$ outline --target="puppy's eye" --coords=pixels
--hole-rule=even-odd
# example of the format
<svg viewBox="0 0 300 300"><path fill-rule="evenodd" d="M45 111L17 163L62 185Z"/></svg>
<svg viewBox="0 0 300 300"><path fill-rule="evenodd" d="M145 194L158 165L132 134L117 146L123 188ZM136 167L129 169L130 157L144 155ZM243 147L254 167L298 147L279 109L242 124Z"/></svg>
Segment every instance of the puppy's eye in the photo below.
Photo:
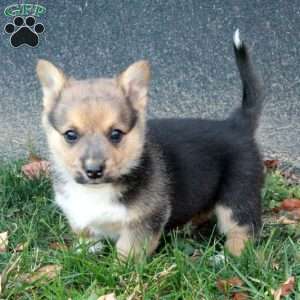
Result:
<svg viewBox="0 0 300 300"><path fill-rule="evenodd" d="M69 143L74 143L79 139L79 135L76 131L72 130L69 130L65 132L64 135L65 140Z"/></svg>
<svg viewBox="0 0 300 300"><path fill-rule="evenodd" d="M109 137L110 141L114 144L117 144L121 142L122 138L124 135L124 134L121 130L117 129L113 129L110 134Z"/></svg>

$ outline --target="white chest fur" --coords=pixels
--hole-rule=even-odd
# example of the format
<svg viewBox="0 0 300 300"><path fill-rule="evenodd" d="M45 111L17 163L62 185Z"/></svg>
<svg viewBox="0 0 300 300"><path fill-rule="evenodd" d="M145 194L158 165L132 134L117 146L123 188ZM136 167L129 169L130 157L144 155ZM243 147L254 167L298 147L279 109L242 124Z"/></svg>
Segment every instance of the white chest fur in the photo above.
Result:
<svg viewBox="0 0 300 300"><path fill-rule="evenodd" d="M69 181L64 187L62 193L56 193L56 201L67 217L72 228L76 231L87 230L96 237L104 237L117 238L122 225L127 221L128 213L126 206L119 202L120 192L110 184L105 184L95 187L82 185Z"/></svg>

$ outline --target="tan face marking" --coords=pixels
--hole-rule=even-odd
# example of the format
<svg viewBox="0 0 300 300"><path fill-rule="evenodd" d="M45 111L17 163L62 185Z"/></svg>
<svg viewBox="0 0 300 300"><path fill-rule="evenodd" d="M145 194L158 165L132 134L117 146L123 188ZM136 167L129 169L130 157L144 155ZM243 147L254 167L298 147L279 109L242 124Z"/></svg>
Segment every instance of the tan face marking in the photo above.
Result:
<svg viewBox="0 0 300 300"><path fill-rule="evenodd" d="M118 107L114 107L111 103L102 101L85 101L87 102L82 102L68 110L66 113L65 119L67 120L65 127L68 128L77 128L80 133L87 134L91 134L96 133L103 134L107 132L112 128L118 128L125 132L129 130L128 125L123 123L120 119L120 112Z"/></svg>
<svg viewBox="0 0 300 300"><path fill-rule="evenodd" d="M144 128L139 120L132 129L129 122L124 122L119 107L107 102L86 101L70 107L64 117L63 125L59 128L59 132L51 145L53 150L62 157L67 167L75 177L77 172L84 173L82 162L81 160L94 160L105 161L105 166L104 175L111 178L115 178L127 172L137 163L142 152L144 141ZM76 130L80 136L78 141L74 145L69 145L64 138L63 133L71 129ZM117 129L122 131L124 135L120 143L115 145L109 139L112 129Z"/></svg>
<svg viewBox="0 0 300 300"><path fill-rule="evenodd" d="M78 81L68 78L58 69L49 62L41 61L38 65L37 70L44 92L44 105L43 122L48 138L50 149L54 157L75 179L80 176L86 181L84 165L84 160L104 162L105 166L103 179L107 178L114 179L129 172L138 162L143 150L145 130L145 108L147 99L148 83L150 76L148 63L142 61L134 64L116 78L108 79L97 79ZM72 144L66 142L63 134L69 130L74 130L80 137ZM113 129L119 130L124 134L119 144L113 144L109 138Z"/></svg>

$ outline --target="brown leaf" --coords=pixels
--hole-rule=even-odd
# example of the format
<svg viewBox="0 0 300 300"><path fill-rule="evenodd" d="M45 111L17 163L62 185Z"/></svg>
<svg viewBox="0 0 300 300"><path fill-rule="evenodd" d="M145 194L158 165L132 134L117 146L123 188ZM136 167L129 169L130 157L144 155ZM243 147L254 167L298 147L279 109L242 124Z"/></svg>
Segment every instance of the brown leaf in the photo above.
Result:
<svg viewBox="0 0 300 300"><path fill-rule="evenodd" d="M234 300L245 300L249 299L249 298L248 294L241 292L235 292L237 293L233 293L232 298Z"/></svg>
<svg viewBox="0 0 300 300"><path fill-rule="evenodd" d="M3 232L1 233L0 234L0 253L3 253L7 251L8 241L8 232Z"/></svg>
<svg viewBox="0 0 300 300"><path fill-rule="evenodd" d="M272 261L272 268L277 271L279 270L280 266L278 262L274 261Z"/></svg>
<svg viewBox="0 0 300 300"><path fill-rule="evenodd" d="M281 216L278 220L278 223L286 225L298 224L298 221L297 220L293 220L285 216Z"/></svg>
<svg viewBox="0 0 300 300"><path fill-rule="evenodd" d="M171 266L155 275L154 279L159 279L169 275L175 268L176 270L177 265L176 264L172 264Z"/></svg>
<svg viewBox="0 0 300 300"><path fill-rule="evenodd" d="M62 268L62 266L58 265L46 265L42 267L41 267L38 269L33 273L28 273L24 274L21 276L21 280L28 283L32 283L38 280L43 279L47 281L48 280L50 280L54 278L58 275Z"/></svg>
<svg viewBox="0 0 300 300"><path fill-rule="evenodd" d="M278 168L279 164L279 160L275 159L270 159L268 160L264 160L264 166L269 170L273 170Z"/></svg>
<svg viewBox="0 0 300 300"><path fill-rule="evenodd" d="M290 198L292 199L287 199L283 200L280 206L281 211L282 210L291 211L296 209L300 209L300 199Z"/></svg>
<svg viewBox="0 0 300 300"><path fill-rule="evenodd" d="M104 295L98 298L97 300L117 300L117 299L114 293L112 293L110 294Z"/></svg>
<svg viewBox="0 0 300 300"><path fill-rule="evenodd" d="M29 243L26 242L18 244L14 250L14 251L18 252L22 252L28 245L28 244Z"/></svg>
<svg viewBox="0 0 300 300"><path fill-rule="evenodd" d="M43 160L41 157L36 154L32 152L30 152L29 155L28 159L30 163L31 162L39 162Z"/></svg>
<svg viewBox="0 0 300 300"><path fill-rule="evenodd" d="M275 213L279 213L280 211L280 207L275 207L270 210Z"/></svg>
<svg viewBox="0 0 300 300"><path fill-rule="evenodd" d="M232 277L234 278L226 279L218 279L216 285L220 292L227 293L230 288L236 287L240 287L244 284L243 283L238 277Z"/></svg>
<svg viewBox="0 0 300 300"><path fill-rule="evenodd" d="M300 208L298 208L294 210L290 212L289 211L288 217L291 219L300 221Z"/></svg>
<svg viewBox="0 0 300 300"><path fill-rule="evenodd" d="M49 244L49 248L53 249L54 250L66 250L68 249L67 245L57 242L53 242Z"/></svg>
<svg viewBox="0 0 300 300"><path fill-rule="evenodd" d="M288 278L277 290L272 293L274 298L274 300L281 300L279 299L283 296L286 296L290 294L293 290L295 285L295 278L296 277L292 276Z"/></svg>
<svg viewBox="0 0 300 300"><path fill-rule="evenodd" d="M293 291L295 283L295 277L293 276L289 278L288 277L287 281L285 281L281 287L282 293L283 296L287 296L288 295Z"/></svg>
<svg viewBox="0 0 300 300"><path fill-rule="evenodd" d="M191 257L189 258L193 261L195 261L200 258L198 257L201 257L201 254L199 250L197 249L195 249Z"/></svg>
<svg viewBox="0 0 300 300"><path fill-rule="evenodd" d="M50 163L48 161L44 160L41 161L37 161L31 162L23 166L22 167L22 171L26 177L30 179L39 178L43 175L49 176L50 167Z"/></svg>

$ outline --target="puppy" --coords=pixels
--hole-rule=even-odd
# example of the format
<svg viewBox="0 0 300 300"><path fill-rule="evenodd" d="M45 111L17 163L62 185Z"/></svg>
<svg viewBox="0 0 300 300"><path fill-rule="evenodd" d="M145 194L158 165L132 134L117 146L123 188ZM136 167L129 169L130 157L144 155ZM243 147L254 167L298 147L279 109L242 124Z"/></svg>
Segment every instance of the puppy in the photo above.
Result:
<svg viewBox="0 0 300 300"><path fill-rule="evenodd" d="M104 78L84 80L79 81L68 77L51 63L44 60L38 61L37 72L43 91L43 124L47 137L52 160L55 197L56 202L65 214L73 230L77 233L94 242L93 251L102 250L101 240L107 238L116 240L116 248L121 257L126 257L131 254L137 257L143 253L150 254L156 249L163 231L185 224L198 214L209 211L215 212L220 232L226 235L226 248L234 255L240 255L247 241L259 230L261 223L261 201L260 194L263 181L262 162L254 137L262 105L262 95L260 85L254 73L246 46L241 40L237 29L234 36L234 51L243 86L243 97L241 107L234 111L228 119L221 121L194 119L156 119L146 122L146 111L150 74L149 64L145 61L136 62L114 78Z"/></svg>

